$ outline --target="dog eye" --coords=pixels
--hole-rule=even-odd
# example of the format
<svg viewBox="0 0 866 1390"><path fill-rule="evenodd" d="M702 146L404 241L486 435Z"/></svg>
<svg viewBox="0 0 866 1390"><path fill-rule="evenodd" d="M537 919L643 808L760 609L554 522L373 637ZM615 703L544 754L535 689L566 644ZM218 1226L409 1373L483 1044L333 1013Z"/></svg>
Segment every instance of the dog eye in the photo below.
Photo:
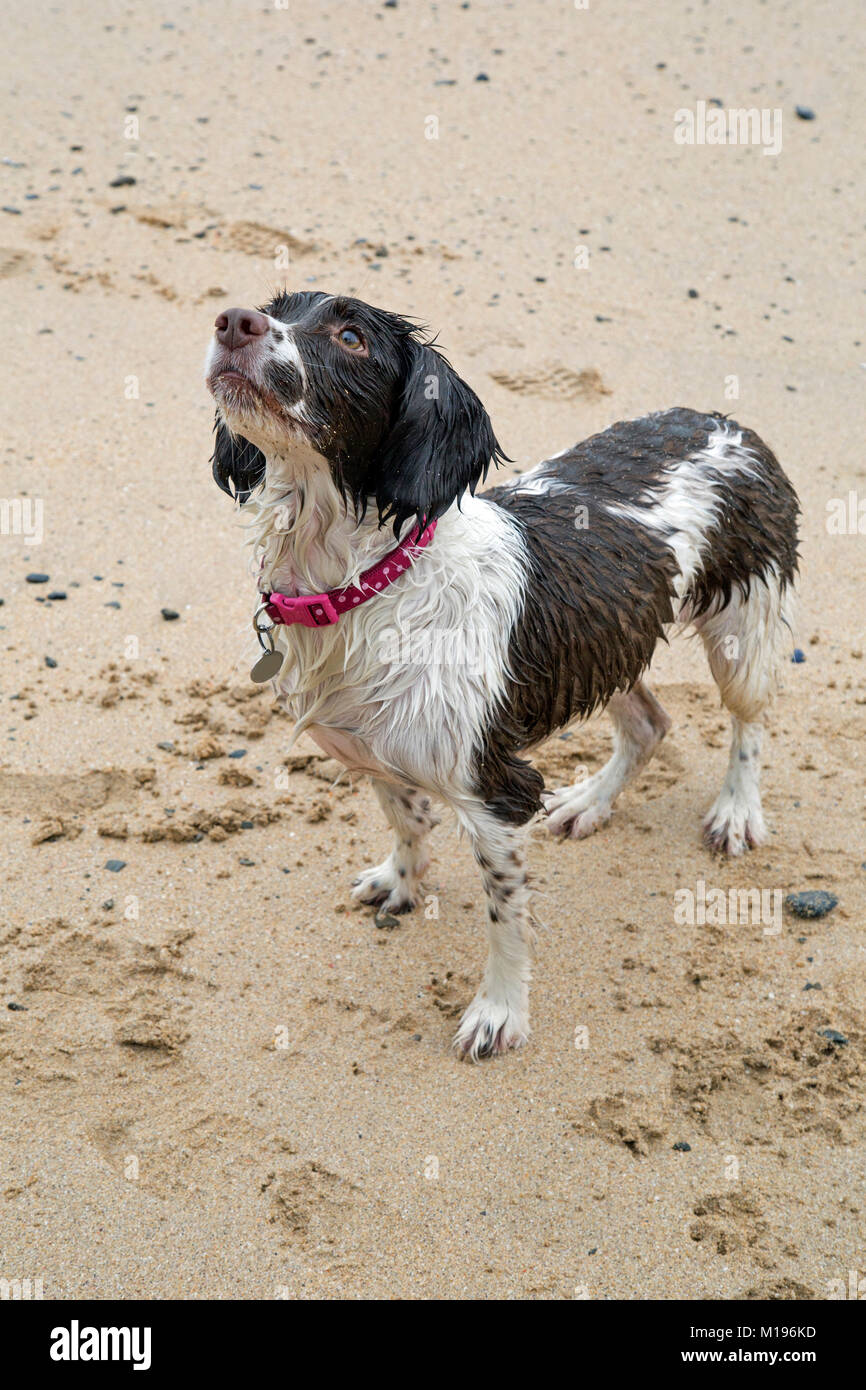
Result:
<svg viewBox="0 0 866 1390"><path fill-rule="evenodd" d="M338 336L341 344L348 349L356 351L364 347L364 341L360 334L352 328L346 327L341 330Z"/></svg>

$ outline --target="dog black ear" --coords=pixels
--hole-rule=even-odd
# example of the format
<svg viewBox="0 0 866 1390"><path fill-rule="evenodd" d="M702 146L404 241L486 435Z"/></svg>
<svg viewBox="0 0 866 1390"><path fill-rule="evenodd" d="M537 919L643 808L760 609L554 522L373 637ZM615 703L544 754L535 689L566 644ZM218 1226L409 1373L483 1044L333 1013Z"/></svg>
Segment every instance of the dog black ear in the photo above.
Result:
<svg viewBox="0 0 866 1390"><path fill-rule="evenodd" d="M377 457L375 496L381 522L393 519L396 536L407 519L414 516L420 527L441 516L468 488L473 495L477 484L484 479L491 464L508 461L498 445L487 412L478 397L433 347L409 340L406 344L407 363L396 417Z"/></svg>
<svg viewBox="0 0 866 1390"><path fill-rule="evenodd" d="M265 457L256 446L239 436L233 435L225 424L217 417L215 428L215 441L212 462L213 476L219 487L229 495L235 497L242 504L247 500L251 491L263 480L266 464Z"/></svg>

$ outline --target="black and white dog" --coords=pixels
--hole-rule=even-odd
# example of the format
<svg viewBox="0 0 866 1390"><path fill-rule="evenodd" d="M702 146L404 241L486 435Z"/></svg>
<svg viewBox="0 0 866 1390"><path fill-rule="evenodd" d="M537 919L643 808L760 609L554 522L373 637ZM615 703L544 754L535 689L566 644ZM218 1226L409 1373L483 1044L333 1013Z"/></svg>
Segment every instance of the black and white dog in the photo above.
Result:
<svg viewBox="0 0 866 1390"><path fill-rule="evenodd" d="M797 557L797 497L771 451L755 434L723 416L677 408L613 426L506 484L475 495L490 466L504 459L483 405L437 350L407 320L351 298L306 292L279 295L261 311L234 308L219 315L206 364L207 385L218 403L213 476L249 513L268 645L277 645L275 687L297 724L348 768L369 774L395 841L390 856L355 882L355 898L398 914L420 902L433 800L451 807L472 844L487 896L489 955L480 989L463 1016L454 1044L470 1060L521 1045L529 1034L528 997L533 940L524 859L528 823L545 807L550 831L580 839L607 823L617 797L667 732L670 721L642 678L659 640L674 624L698 631L733 727L728 774L704 825L710 847L735 855L765 840L759 785L763 712L772 694L776 661L789 641ZM614 754L600 772L574 785L545 793L542 777L521 755L562 727L604 706L614 722Z"/></svg>

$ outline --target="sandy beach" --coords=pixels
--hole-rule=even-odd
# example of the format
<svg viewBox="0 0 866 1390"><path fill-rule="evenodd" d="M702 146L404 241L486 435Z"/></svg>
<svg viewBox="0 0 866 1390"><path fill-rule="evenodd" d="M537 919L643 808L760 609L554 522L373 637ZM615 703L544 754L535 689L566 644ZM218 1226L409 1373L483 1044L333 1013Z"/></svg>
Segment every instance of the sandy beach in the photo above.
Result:
<svg viewBox="0 0 866 1390"><path fill-rule="evenodd" d="M40 1279L46 1299L825 1299L852 1267L866 1277L866 603L863 26L861 5L646 3L323 3L76 4L7 13L0 212L4 352L0 457L0 1280ZM213 407L201 371L216 312L228 305L263 304L281 286L341 291L422 319L487 406L513 473L621 419L678 404L730 413L771 445L801 497L801 625L769 721L763 785L770 843L738 861L712 858L699 831L727 764L728 722L698 643L680 639L659 652L649 676L675 727L600 835L561 844L535 826L529 862L540 928L529 1046L476 1067L459 1063L449 1042L479 978L485 952L483 898L471 852L448 817L433 833L432 903L384 931L348 897L353 874L386 854L390 836L368 784L347 778L273 706L271 690L250 684L254 592L240 514L211 480ZM603 715L550 740L535 760L552 787L607 759L611 732ZM763 892L772 914L756 921L683 920L676 906L711 889ZM711 144L707 119L736 107L771 113L759 140ZM789 894L824 890L838 901L825 917L804 920L778 904ZM680 110L697 115L692 144L675 138Z"/></svg>

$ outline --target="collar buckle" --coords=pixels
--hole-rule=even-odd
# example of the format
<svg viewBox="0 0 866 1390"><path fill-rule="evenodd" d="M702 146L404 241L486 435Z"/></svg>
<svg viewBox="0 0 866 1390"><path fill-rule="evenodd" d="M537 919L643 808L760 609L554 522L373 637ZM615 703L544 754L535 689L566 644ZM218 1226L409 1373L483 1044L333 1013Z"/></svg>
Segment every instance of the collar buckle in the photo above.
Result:
<svg viewBox="0 0 866 1390"><path fill-rule="evenodd" d="M273 622L286 625L299 624L309 628L315 628L333 625L338 621L339 615L329 594L323 593L313 595L291 596L275 593L266 596L265 610Z"/></svg>

